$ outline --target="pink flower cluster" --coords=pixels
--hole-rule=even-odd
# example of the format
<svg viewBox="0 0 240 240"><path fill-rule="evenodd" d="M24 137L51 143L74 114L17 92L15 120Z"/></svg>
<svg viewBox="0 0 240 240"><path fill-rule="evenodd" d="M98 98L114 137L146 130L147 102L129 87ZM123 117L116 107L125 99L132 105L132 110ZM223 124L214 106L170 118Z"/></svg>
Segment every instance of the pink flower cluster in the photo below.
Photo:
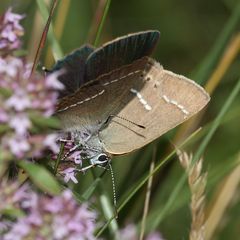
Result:
<svg viewBox="0 0 240 240"><path fill-rule="evenodd" d="M70 132L63 132L60 137L59 140L63 148L63 153L61 153L61 159L59 163L58 170L59 175L63 176L66 183L70 181L71 181L76 184L78 181L76 177L76 174L80 172L83 173L87 170L86 169L83 165L86 160L96 155L96 153L94 149L84 148L84 146L80 144L79 143L79 139L81 139L86 142L89 137L89 134L85 133L81 133L77 131L75 131ZM58 155L56 155L52 157L56 160L57 156ZM88 167L89 165L85 166Z"/></svg>
<svg viewBox="0 0 240 240"><path fill-rule="evenodd" d="M70 181L71 181L76 184L78 181L76 177L76 173L78 173L78 167L82 167L82 163L81 152L77 147L72 136L68 135L69 136L64 136L67 134L62 134L62 138L58 140L63 144L64 150L62 156L63 159L60 162L58 168L58 172L62 177L63 175L64 180L66 183ZM57 156L55 154L54 158L56 159Z"/></svg>
<svg viewBox="0 0 240 240"><path fill-rule="evenodd" d="M26 214L26 215L18 217L16 222L7 222L5 229L2 229L3 240L7 240L40 239L71 240L90 239L88 240L94 239L94 231L97 227L96 222L97 214L93 211L89 210L86 204L78 205L74 199L70 190L65 190L60 196L50 197L46 195L38 195L32 192L28 195L28 199L23 202L22 209Z"/></svg>
<svg viewBox="0 0 240 240"><path fill-rule="evenodd" d="M3 148L3 151L10 151L15 157L20 158L27 155L25 153L31 153L31 156L39 156L43 148L49 148L54 152L58 152L58 147L55 142L55 135L37 134L31 134L32 129L35 127L34 123L34 119L49 117L54 111L58 95L57 90L62 89L63 85L57 80L57 72L45 77L35 73L30 79L29 74L30 67L22 59L8 56L4 58L0 58L0 87L2 90L0 94L0 123L5 125L8 130L5 135L1 139L1 144Z"/></svg>
<svg viewBox="0 0 240 240"><path fill-rule="evenodd" d="M20 15L12 13L10 8L1 19L0 24L0 122L4 133L0 139L1 149L7 156L10 154L18 158L40 156L43 150L49 148L55 153L59 149L56 143L56 134L48 135L43 132L44 126L35 126L39 119L46 119L52 115L54 111L58 95L57 91L64 88L63 84L59 82L57 78L59 73L56 72L46 77L36 73L30 77L31 66L26 63L24 59L12 56L12 51L6 51L16 49L20 46L20 42L19 36L23 35L23 30L19 22L23 17ZM41 133L36 132L40 127Z"/></svg>
<svg viewBox="0 0 240 240"><path fill-rule="evenodd" d="M10 182L5 179L1 179L0 186L0 211L1 213L4 209L8 209L17 208L21 205L18 205L23 201L28 198L28 189L27 185L20 186L20 183L16 182ZM1 214L0 217L1 219Z"/></svg>
<svg viewBox="0 0 240 240"><path fill-rule="evenodd" d="M8 181L5 179L1 179L0 184L0 236L2 236L2 233L8 230L12 223L11 221L3 217L3 213L10 210L16 209L20 209L22 203L29 198L29 188L26 184L20 187L20 183L16 182Z"/></svg>
<svg viewBox="0 0 240 240"><path fill-rule="evenodd" d="M24 16L12 13L12 9L9 9L0 19L0 51L7 51L17 49L21 46L21 42L19 38L21 36L24 34L24 30L22 26L19 24L20 20L24 18Z"/></svg>
<svg viewBox="0 0 240 240"><path fill-rule="evenodd" d="M16 182L9 182L4 179L0 184L0 203L5 203L0 206L0 213L10 209L15 211L18 210L22 211L21 215L17 214L12 216L16 221L8 220L7 215L0 215L0 235L2 240L12 240L37 239L42 240L46 239L63 240L91 240L96 239L93 234L100 225L97 221L97 215L95 211L89 209L87 204L83 204L79 205L73 197L71 190L66 190L59 196L52 197L48 195L35 193L26 185L21 186ZM130 224L116 232L116 239L123 240L135 240L139 239L139 233L137 232L137 228L134 224ZM159 232L152 232L143 239L148 240L164 240L164 239Z"/></svg>

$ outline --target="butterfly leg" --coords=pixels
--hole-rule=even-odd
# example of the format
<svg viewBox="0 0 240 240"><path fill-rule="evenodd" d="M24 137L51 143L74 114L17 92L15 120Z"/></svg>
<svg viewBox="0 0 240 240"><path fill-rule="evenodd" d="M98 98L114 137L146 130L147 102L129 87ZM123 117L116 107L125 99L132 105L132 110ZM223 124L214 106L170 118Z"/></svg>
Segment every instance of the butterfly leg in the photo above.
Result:
<svg viewBox="0 0 240 240"><path fill-rule="evenodd" d="M61 160L62 161L64 161L70 154L71 156L71 152L72 153L83 145L80 144L78 144L76 145L67 151L66 155L65 153Z"/></svg>

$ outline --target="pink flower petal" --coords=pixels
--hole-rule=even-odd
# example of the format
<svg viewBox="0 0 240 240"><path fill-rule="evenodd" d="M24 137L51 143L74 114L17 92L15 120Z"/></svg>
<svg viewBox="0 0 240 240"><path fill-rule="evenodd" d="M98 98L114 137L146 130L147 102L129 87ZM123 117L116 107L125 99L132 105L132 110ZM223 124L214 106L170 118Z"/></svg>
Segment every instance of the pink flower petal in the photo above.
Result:
<svg viewBox="0 0 240 240"><path fill-rule="evenodd" d="M31 127L31 122L27 116L23 114L18 114L20 115L17 115L12 118L11 119L9 123L10 127L11 127L16 130L17 135L21 135L22 136L26 134L28 129Z"/></svg>
<svg viewBox="0 0 240 240"><path fill-rule="evenodd" d="M74 173L75 169L73 168L68 168L66 169L61 173L65 175L64 178L64 180L66 183L70 181L71 179L75 184L78 183L78 181L75 176L75 171Z"/></svg>
<svg viewBox="0 0 240 240"><path fill-rule="evenodd" d="M64 85L58 80L58 77L64 72L62 71L56 71L58 72L51 73L51 74L47 76L46 81L46 85L48 88L57 89L55 90L60 90L64 89Z"/></svg>
<svg viewBox="0 0 240 240"><path fill-rule="evenodd" d="M0 122L3 123L7 122L9 119L9 117L7 113L2 109L0 109Z"/></svg>
<svg viewBox="0 0 240 240"><path fill-rule="evenodd" d="M22 90L19 89L19 90L6 101L6 106L11 107L18 111L22 111L27 108L30 108L31 106L31 102L29 98L26 93Z"/></svg>
<svg viewBox="0 0 240 240"><path fill-rule="evenodd" d="M44 145L45 146L49 148L49 149L53 151L53 153L58 153L59 151L59 145L56 143L58 135L56 134L50 134L45 138Z"/></svg>
<svg viewBox="0 0 240 240"><path fill-rule="evenodd" d="M24 153L30 150L30 145L26 139L22 138L11 138L10 140L9 138L8 145L9 146L11 153L20 158L21 157L23 157Z"/></svg>

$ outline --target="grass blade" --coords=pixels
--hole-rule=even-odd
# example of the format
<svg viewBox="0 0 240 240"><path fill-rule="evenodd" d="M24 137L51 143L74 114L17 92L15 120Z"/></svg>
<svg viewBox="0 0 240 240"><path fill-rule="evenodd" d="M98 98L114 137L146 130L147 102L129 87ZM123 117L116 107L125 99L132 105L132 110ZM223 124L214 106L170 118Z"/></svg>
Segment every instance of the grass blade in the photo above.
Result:
<svg viewBox="0 0 240 240"><path fill-rule="evenodd" d="M240 21L240 2L238 2L231 16L217 39L216 44L215 42L214 46L208 55L205 59L200 66L198 70L194 75L193 73L193 79L194 79L199 83L204 83L208 78L211 72L218 60L220 56L225 48L227 43L232 35L232 34L239 23Z"/></svg>
<svg viewBox="0 0 240 240"><path fill-rule="evenodd" d="M29 177L34 183L37 186L43 191L47 192L53 195L59 194L61 190L61 188L59 184L52 174L45 168L35 163L26 162L24 161L20 161L19 164L19 166L25 170L29 176Z"/></svg>
<svg viewBox="0 0 240 240"><path fill-rule="evenodd" d="M54 25L54 31L57 39L58 39L59 42L61 38L63 33L67 17L69 12L70 6L70 0L60 1L58 8L58 13L55 20ZM53 56L51 51L51 47L53 46L48 46L47 52L44 63L47 67L52 65L53 63ZM61 58L62 52L60 52L59 56L54 56L56 57ZM59 49L57 46L55 47L58 49Z"/></svg>
<svg viewBox="0 0 240 240"><path fill-rule="evenodd" d="M49 32L47 36L48 39L51 45L52 46L54 59L57 60L63 57L63 53L55 35L52 27L50 23L49 24ZM41 14L44 19L47 20L49 15L48 10L43 0L37 0L37 3Z"/></svg>
<svg viewBox="0 0 240 240"><path fill-rule="evenodd" d="M143 216L142 219L140 231L140 235L139 240L143 240L144 239L144 235L146 226L146 220L149 209L150 199L151 191L153 180L153 175L151 175L148 180L148 182L146 194L144 206ZM154 146L153 149L153 153L152 160L150 166L150 174L154 169L156 157L156 146Z"/></svg>
<svg viewBox="0 0 240 240"><path fill-rule="evenodd" d="M50 12L47 18L47 14L46 15L46 19L47 19L46 24L43 31L40 41L39 45L38 46L35 58L34 57L34 62L31 70L30 77L31 77L36 68L37 65L43 49L45 45L46 40L48 32L52 17L58 1L56 0L54 0L51 7ZM39 6L41 6L40 9L46 5L43 2L43 1L38 0ZM47 10L45 11L47 12Z"/></svg>
<svg viewBox="0 0 240 240"><path fill-rule="evenodd" d="M106 17L111 3L111 0L107 0L103 14L102 18L98 27L98 29L95 41L94 40L94 45L95 47L98 46L100 37L103 27L103 26L105 22Z"/></svg>

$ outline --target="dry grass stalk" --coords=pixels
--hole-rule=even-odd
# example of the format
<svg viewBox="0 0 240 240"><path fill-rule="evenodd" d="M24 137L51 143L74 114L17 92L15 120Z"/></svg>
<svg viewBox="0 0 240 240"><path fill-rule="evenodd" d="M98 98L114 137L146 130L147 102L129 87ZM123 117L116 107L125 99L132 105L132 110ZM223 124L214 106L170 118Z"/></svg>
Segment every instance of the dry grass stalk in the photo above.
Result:
<svg viewBox="0 0 240 240"><path fill-rule="evenodd" d="M240 173L240 153L236 160L236 165L228 175L218 184L210 202L207 207L206 225L206 240L212 239L215 234L220 232L224 227L226 223L228 218L228 214L227 210L236 204L235 200L236 201L239 197Z"/></svg>
<svg viewBox="0 0 240 240"><path fill-rule="evenodd" d="M151 193L153 180L153 175L151 175L148 180L146 196L144 205L143 218L142 216L141 229L139 239L139 240L143 240L144 238L144 236L146 224L147 215L149 210L150 200ZM156 147L155 145L153 149L153 153L152 160L150 166L150 175L153 171L155 166L156 156Z"/></svg>
<svg viewBox="0 0 240 240"><path fill-rule="evenodd" d="M202 173L202 165L203 159L201 159L193 164L192 159L192 154L189 155L185 152L183 152L179 150L177 150L177 152L180 162L182 166L186 171L188 175L188 183L190 188L191 194L191 203L190 205L192 218L191 229L189 239L192 240L204 240L205 238L204 210L205 208L205 191L207 174L206 173Z"/></svg>

